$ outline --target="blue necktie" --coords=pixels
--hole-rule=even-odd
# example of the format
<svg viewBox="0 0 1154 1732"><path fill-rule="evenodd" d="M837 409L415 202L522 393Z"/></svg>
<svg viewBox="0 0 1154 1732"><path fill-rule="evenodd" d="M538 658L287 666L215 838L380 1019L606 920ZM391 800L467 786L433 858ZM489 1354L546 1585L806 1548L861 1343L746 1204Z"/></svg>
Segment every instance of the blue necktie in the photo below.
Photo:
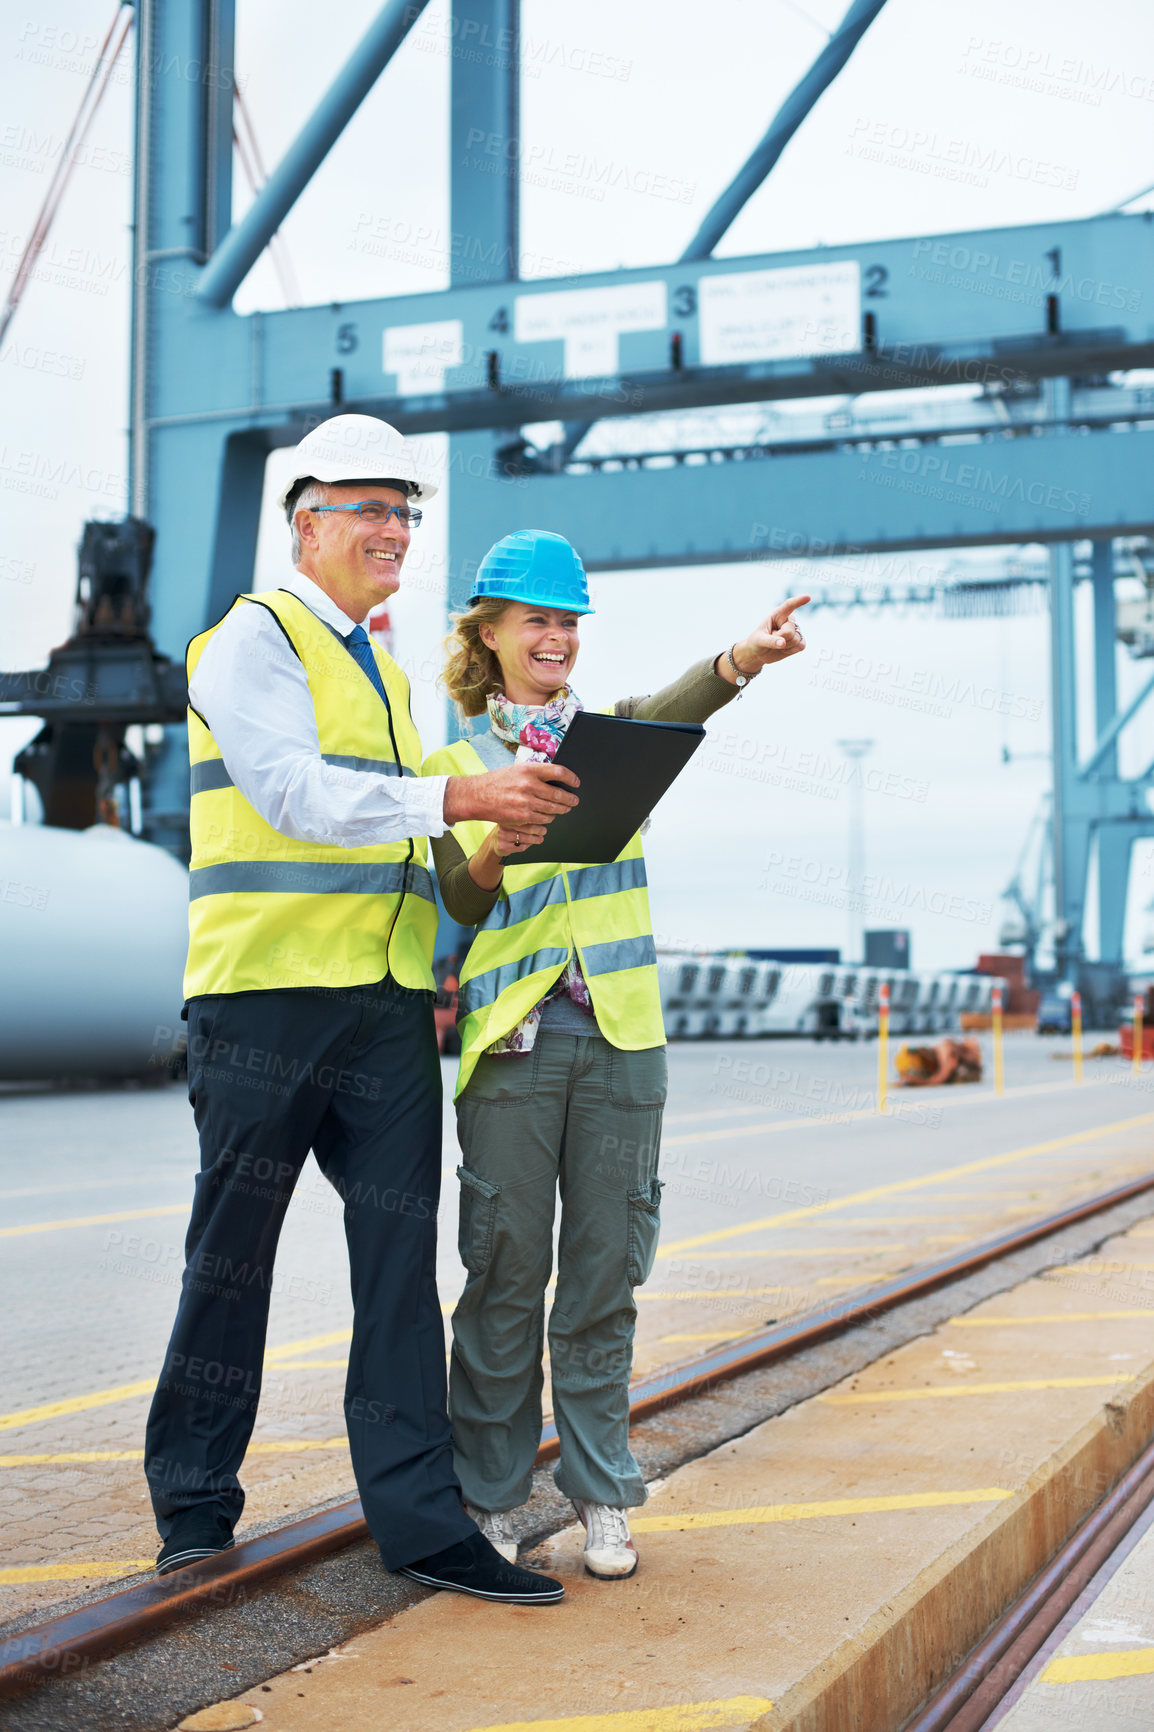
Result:
<svg viewBox="0 0 1154 1732"><path fill-rule="evenodd" d="M363 627L358 624L344 640L349 652L373 685L388 707L388 701L368 635Z"/></svg>

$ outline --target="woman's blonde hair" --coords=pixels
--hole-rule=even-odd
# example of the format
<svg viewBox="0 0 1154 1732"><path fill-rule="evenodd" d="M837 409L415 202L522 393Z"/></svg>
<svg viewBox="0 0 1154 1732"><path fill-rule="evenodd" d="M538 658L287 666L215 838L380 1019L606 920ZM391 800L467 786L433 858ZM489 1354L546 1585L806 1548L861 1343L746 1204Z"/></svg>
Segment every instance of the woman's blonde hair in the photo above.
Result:
<svg viewBox="0 0 1154 1732"><path fill-rule="evenodd" d="M439 682L456 704L463 717L475 717L485 712L489 695L503 691L504 681L498 657L483 641L480 634L482 625L496 625L511 604L509 599L500 597L481 597L464 612L452 615L454 630L443 640L448 660Z"/></svg>

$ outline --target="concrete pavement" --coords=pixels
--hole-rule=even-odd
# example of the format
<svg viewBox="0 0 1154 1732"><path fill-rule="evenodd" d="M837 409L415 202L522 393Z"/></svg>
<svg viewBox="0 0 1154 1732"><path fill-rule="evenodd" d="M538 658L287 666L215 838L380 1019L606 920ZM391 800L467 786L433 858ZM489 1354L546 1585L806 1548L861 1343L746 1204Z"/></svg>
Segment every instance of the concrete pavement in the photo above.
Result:
<svg viewBox="0 0 1154 1732"><path fill-rule="evenodd" d="M663 1151L663 1239L654 1276L640 1294L637 1372L684 1361L708 1347L1146 1169L1154 1078L1108 1061L1080 1089L1050 1053L1064 1044L1023 1036L1007 1043L1007 1095L997 1099L990 1086L895 1097L896 1111L880 1119L872 1108L877 1048L804 1042L723 1042L671 1047L671 1093ZM140 1472L143 1420L174 1309L195 1154L192 1118L180 1087L152 1090L9 1094L0 1097L1 1289L6 1378L0 1425L0 1472L13 1512L0 1565L0 1620L146 1568L157 1546ZM310 1163L292 1204L281 1243L261 1415L243 1475L249 1498L242 1533L354 1492L340 1410L350 1317L339 1201ZM447 1310L463 1282L456 1251L453 1128L448 1113L439 1277Z"/></svg>
<svg viewBox="0 0 1154 1732"><path fill-rule="evenodd" d="M943 1678L1144 1445L1154 1421L1154 1298L1120 1306L1113 1287L1121 1271L1154 1271L1154 1230L1147 1224L1120 1236L1093 1258L1031 1280L976 1307L847 1380L669 1476L634 1522L643 1564L633 1580L605 1585L583 1575L579 1532L559 1534L529 1560L563 1577L567 1600L556 1608L510 1609L438 1594L338 1650L244 1694L231 1712L250 1707L273 1732L392 1726L404 1732L681 1732L713 1726L815 1732L896 1727Z"/></svg>

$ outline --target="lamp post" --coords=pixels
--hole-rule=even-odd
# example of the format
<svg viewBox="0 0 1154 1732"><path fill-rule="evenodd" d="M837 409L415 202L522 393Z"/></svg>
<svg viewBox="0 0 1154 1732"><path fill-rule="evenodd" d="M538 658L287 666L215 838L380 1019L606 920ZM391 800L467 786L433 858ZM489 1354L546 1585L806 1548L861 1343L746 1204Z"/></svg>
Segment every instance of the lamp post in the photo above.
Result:
<svg viewBox="0 0 1154 1732"><path fill-rule="evenodd" d="M844 739L837 742L839 748L850 762L848 855L847 896L849 955L847 960L852 963L864 963L863 915L865 867L864 784L860 763L875 744L871 739Z"/></svg>

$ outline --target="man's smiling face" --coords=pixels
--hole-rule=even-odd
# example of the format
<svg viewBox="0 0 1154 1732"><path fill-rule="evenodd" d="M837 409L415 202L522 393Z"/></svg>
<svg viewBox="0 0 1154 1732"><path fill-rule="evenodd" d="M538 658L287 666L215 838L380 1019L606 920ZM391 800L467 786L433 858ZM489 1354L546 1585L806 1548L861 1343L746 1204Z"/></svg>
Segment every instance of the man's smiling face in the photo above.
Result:
<svg viewBox="0 0 1154 1732"><path fill-rule="evenodd" d="M299 569L319 585L348 616L358 622L398 590L400 570L411 540L411 528L394 516L384 525L368 522L356 511L321 511L302 509L295 514L302 545ZM326 504L337 505L368 500L404 507L409 502L402 490L370 483L339 483L326 487Z"/></svg>

